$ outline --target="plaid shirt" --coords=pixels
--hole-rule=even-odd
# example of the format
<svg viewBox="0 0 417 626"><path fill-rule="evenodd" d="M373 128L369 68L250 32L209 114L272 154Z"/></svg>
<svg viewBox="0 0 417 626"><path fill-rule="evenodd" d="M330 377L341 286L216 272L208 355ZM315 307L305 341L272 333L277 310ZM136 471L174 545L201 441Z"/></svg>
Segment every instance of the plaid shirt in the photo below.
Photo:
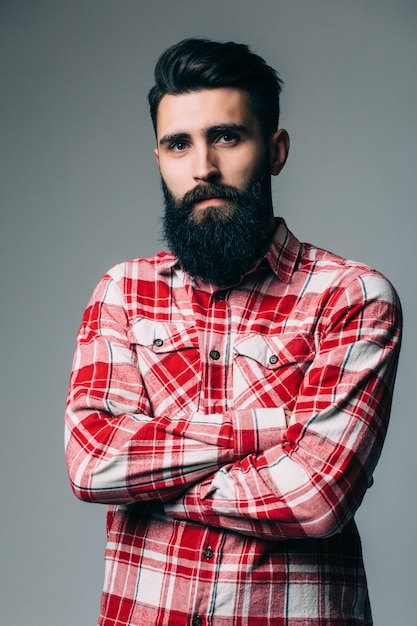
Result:
<svg viewBox="0 0 417 626"><path fill-rule="evenodd" d="M386 433L399 348L401 314L396 294L385 278L373 270L298 241L280 220L274 240L264 259L236 287L224 289L191 278L179 268L175 258L167 253L118 265L103 277L92 296L79 332L69 390L66 423L67 462L73 491L82 500L108 504L105 579L99 624L103 626L137 625L246 626L368 625L372 623L359 537L353 517L371 481ZM288 427L283 409L293 413Z"/></svg>

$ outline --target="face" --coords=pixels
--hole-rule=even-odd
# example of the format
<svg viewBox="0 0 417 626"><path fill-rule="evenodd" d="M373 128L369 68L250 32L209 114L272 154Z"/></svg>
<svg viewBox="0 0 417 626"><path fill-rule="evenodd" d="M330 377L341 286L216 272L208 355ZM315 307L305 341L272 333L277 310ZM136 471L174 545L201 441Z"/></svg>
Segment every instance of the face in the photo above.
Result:
<svg viewBox="0 0 417 626"><path fill-rule="evenodd" d="M232 186L239 190L244 190L265 157L266 147L259 123L249 108L246 93L238 89L220 88L175 95L165 94L160 103L157 116L157 146L155 153L163 180L175 198L180 199L189 191L198 185L209 183L218 183ZM209 206L219 206L223 204L221 198L213 198L195 204L196 214Z"/></svg>
<svg viewBox="0 0 417 626"><path fill-rule="evenodd" d="M221 88L175 95L165 95L159 105L157 119L157 145L155 155L160 168L166 202L165 233L168 242L185 269L193 275L222 284L237 280L242 273L254 265L270 234L273 219L270 186L270 175L278 173L284 163L288 149L286 131L279 131L266 143L258 120L251 111L246 93L238 89ZM213 268L209 270L210 260L213 260Z"/></svg>

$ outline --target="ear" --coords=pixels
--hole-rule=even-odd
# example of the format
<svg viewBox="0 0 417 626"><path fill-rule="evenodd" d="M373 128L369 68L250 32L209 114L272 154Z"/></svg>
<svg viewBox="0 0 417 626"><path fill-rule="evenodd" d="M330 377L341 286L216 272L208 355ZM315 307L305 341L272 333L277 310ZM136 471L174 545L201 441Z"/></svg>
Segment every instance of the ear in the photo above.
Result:
<svg viewBox="0 0 417 626"><path fill-rule="evenodd" d="M270 156L271 174L274 176L278 175L284 166L288 156L290 145L290 140L288 132L283 129L278 129L272 136L270 142Z"/></svg>
<svg viewBox="0 0 417 626"><path fill-rule="evenodd" d="M155 148L154 151L155 158L158 165L159 165L159 152L157 148Z"/></svg>

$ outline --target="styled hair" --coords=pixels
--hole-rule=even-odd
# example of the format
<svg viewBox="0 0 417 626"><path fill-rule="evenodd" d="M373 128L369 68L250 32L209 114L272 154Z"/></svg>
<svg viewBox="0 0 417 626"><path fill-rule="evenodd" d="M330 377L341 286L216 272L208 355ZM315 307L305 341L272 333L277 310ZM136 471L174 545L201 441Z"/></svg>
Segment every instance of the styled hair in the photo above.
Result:
<svg viewBox="0 0 417 626"><path fill-rule="evenodd" d="M259 121L265 137L269 137L278 127L280 109L279 100L283 82L276 71L265 63L263 58L252 52L247 45L233 42L218 42L205 39L188 38L183 40L164 51L157 61L154 72L155 84L149 91L148 98L152 121L156 134L156 125L158 106L164 95L169 94L175 95L208 89L229 87L241 89L247 93L252 111Z"/></svg>

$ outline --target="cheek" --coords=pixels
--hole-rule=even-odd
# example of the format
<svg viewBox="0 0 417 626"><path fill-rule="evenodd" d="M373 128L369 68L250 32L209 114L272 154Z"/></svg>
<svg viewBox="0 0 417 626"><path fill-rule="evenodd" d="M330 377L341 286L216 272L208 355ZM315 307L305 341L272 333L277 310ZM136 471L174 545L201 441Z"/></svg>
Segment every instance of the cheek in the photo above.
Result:
<svg viewBox="0 0 417 626"><path fill-rule="evenodd" d="M228 173L226 173L226 169L223 170L226 177L228 177L232 184L242 190L246 188L255 175L263 168L265 161L265 151L261 149L257 149L252 152L239 155L235 155L235 158L231 159L227 167ZM239 167L235 167L238 162Z"/></svg>
<svg viewBox="0 0 417 626"><path fill-rule="evenodd" d="M236 171L232 177L231 183L242 191L246 189L258 171L258 167L253 167L251 163L244 165L237 171Z"/></svg>
<svg viewBox="0 0 417 626"><path fill-rule="evenodd" d="M185 192L189 190L192 186L189 179L186 168L176 164L175 167L170 166L166 166L162 163L160 163L160 174L173 195L178 198L183 196Z"/></svg>

